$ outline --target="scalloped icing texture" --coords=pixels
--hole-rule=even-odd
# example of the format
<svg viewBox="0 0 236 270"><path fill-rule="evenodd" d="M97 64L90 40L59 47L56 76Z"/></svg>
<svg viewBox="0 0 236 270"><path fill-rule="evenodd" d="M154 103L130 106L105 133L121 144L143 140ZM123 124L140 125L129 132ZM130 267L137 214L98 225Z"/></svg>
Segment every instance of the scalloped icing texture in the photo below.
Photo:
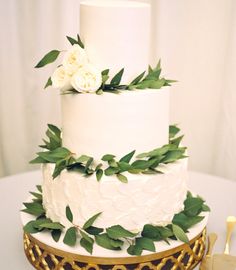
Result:
<svg viewBox="0 0 236 270"><path fill-rule="evenodd" d="M102 212L100 216L96 221L95 226L104 228L118 224L129 230L141 230L144 225L149 223L163 226L171 222L175 214L183 210L183 203L186 197L187 187L186 189L187 171L187 158L170 164L159 167L165 174L147 175L138 175L126 174L128 181L127 185L121 182L114 176L103 177L99 183L93 175L87 178L80 174L73 172L63 171L56 179L52 180L52 174L54 165L50 164L43 165L43 182L42 186L43 192L43 203L46 210L46 215L54 221L57 221L67 227L71 226L65 215L66 206L69 205L74 215L74 223L81 226L93 215Z"/></svg>

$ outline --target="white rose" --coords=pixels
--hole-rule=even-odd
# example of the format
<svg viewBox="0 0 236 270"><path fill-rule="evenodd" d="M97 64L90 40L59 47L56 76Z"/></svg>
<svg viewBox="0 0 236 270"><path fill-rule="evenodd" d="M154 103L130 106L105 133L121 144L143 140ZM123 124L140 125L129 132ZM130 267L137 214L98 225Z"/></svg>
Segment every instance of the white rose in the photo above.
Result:
<svg viewBox="0 0 236 270"><path fill-rule="evenodd" d="M59 66L54 72L51 77L52 82L52 86L55 88L59 88L63 90L67 90L71 88L72 88L70 82L70 78L71 78L67 73L64 67L65 66Z"/></svg>
<svg viewBox="0 0 236 270"><path fill-rule="evenodd" d="M77 70L88 63L88 58L84 49L79 46L78 44L74 44L70 50L66 52L62 63L66 70L68 74L72 76Z"/></svg>
<svg viewBox="0 0 236 270"><path fill-rule="evenodd" d="M78 70L72 77L71 80L71 84L77 91L86 93L87 92L89 93L94 92L97 90L98 90L102 83L102 76L100 71L90 64L87 65L79 69Z"/></svg>

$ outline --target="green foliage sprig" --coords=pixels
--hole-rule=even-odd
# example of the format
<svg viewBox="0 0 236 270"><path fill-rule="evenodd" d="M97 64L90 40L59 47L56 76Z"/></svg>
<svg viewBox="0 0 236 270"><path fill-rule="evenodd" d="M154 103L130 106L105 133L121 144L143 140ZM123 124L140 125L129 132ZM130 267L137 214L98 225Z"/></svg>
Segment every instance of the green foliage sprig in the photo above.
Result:
<svg viewBox="0 0 236 270"><path fill-rule="evenodd" d="M97 92L97 94L101 94L104 92L112 92L119 93L119 90L148 89L146 88L152 89L159 89L163 87L164 86L168 86L177 81L173 80L166 79L163 77L161 77L161 73L162 69L161 66L161 62L159 59L159 61L155 67L153 69L150 65L147 72L145 71L143 72L135 78L127 85L120 85L121 80L124 73L124 68L119 71L111 80L110 83L106 83L109 79L109 69L104 70L102 73L102 82L103 82L101 87Z"/></svg>
<svg viewBox="0 0 236 270"><path fill-rule="evenodd" d="M22 211L30 214L36 216L36 219L29 222L24 226L24 232L32 234L46 230L50 231L52 238L57 242L60 240L62 232L64 233L63 240L64 244L74 247L79 242L80 246L84 248L88 252L92 255L94 243L106 249L115 250L120 250L124 247L125 243L128 244L127 252L131 255L140 256L145 249L152 252L156 252L155 242L164 241L169 244L169 239L181 241L188 244L189 240L186 234L190 228L204 219L204 217L199 214L206 211L210 211L210 208L206 205L204 200L200 196L194 197L189 191L184 202L184 210L174 216L171 224L163 227L150 224L144 225L142 231L136 232L129 231L120 225L116 225L106 228L98 228L93 225L102 213L98 213L90 218L81 226L75 224L73 214L69 206L66 207L66 216L71 225L70 227L65 230L64 226L47 218L42 203L41 187L37 186L39 193L31 192L33 198L31 203L24 203L25 209Z"/></svg>
<svg viewBox="0 0 236 270"><path fill-rule="evenodd" d="M82 155L77 158L74 153L62 146L61 133L60 129L53 125L49 124L46 133L48 140L43 140L45 144L39 146L47 151L37 152L37 157L30 162L32 164L53 163L55 166L53 174L53 178L56 178L64 170L77 172L82 174L86 177L95 174L98 181L100 181L103 175L110 176L115 175L120 182L127 183L128 181L127 176L123 173L140 174L153 174L162 173L158 165L171 163L186 157L185 152L187 147L181 147L180 145L183 135L176 137L180 130L177 126L173 125L169 126L169 144L163 146L155 149L149 152L142 153L137 155L135 160L132 160L135 154L135 150L123 156L121 159L117 160L114 154L106 154L100 159L107 164L101 163L97 164L94 160L94 158L86 155Z"/></svg>
<svg viewBox="0 0 236 270"><path fill-rule="evenodd" d="M102 78L102 83L100 88L95 92L100 95L104 92L116 93L120 93L121 90L146 89L159 89L165 86L169 86L177 80L166 79L160 75L162 70L161 65L160 59L155 67L151 67L149 64L148 70L143 72L135 78L128 84L120 84L124 73L124 67L116 74L111 79L109 74L110 70L106 69L101 72ZM54 62L58 57L62 51L56 50L52 50L43 57L37 64L34 68L40 68ZM78 33L76 38L74 38L67 36L67 39L71 45L78 44L83 50L85 47ZM74 89L70 89L63 93L66 94L76 94L81 93ZM44 89L52 85L51 77L49 77L46 83ZM110 82L108 82L110 78Z"/></svg>

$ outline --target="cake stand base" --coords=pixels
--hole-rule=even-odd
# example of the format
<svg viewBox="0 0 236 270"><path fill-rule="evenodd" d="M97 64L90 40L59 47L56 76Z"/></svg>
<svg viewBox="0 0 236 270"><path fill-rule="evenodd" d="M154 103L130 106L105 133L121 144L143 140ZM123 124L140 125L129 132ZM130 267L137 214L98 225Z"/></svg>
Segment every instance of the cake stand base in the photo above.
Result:
<svg viewBox="0 0 236 270"><path fill-rule="evenodd" d="M140 256L118 257L114 258L104 257L87 256L66 252L62 250L51 247L39 241L29 234L24 234L24 248L27 258L34 267L39 270L188 270L192 269L200 262L204 255L206 243L206 228L194 238L190 240L190 244L182 244L177 247L161 252Z"/></svg>

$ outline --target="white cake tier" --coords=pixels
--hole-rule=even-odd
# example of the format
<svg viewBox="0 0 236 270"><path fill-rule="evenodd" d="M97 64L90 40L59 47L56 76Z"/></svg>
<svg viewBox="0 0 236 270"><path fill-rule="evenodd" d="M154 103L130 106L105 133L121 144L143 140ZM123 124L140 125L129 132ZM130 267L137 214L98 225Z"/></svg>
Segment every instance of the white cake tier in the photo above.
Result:
<svg viewBox="0 0 236 270"><path fill-rule="evenodd" d="M128 83L144 70L146 70L149 63L150 39L150 5L144 3L128 1L105 1L97 0L95 1L85 1L80 4L80 34L91 62L103 70L109 68L111 72L111 75L115 75L121 68L125 68L125 72L121 83Z"/></svg>
<svg viewBox="0 0 236 270"><path fill-rule="evenodd" d="M165 87L165 89L155 90L148 89L142 90L125 91L120 94L104 93L103 95L89 94L62 95L62 129L63 145L78 155L85 154L100 160L104 154L113 154L120 157L134 150L138 153L149 151L168 143L169 115L169 89Z"/></svg>
<svg viewBox="0 0 236 270"><path fill-rule="evenodd" d="M165 225L171 223L174 215L183 209L183 203L186 198L187 163L187 159L183 159L171 164L160 166L164 174L148 175L137 175L127 174L129 182L126 184L119 181L115 176L103 177L99 183L94 176L85 178L79 173L63 171L56 179L52 180L53 165L47 164L43 166L43 182L42 186L43 194L43 202L47 217L59 222L67 227L71 226L65 215L66 206L69 205L74 215L74 223L81 226L91 217L97 213L102 212L95 225L104 228L118 224L129 230L141 230L144 224L148 224Z"/></svg>

